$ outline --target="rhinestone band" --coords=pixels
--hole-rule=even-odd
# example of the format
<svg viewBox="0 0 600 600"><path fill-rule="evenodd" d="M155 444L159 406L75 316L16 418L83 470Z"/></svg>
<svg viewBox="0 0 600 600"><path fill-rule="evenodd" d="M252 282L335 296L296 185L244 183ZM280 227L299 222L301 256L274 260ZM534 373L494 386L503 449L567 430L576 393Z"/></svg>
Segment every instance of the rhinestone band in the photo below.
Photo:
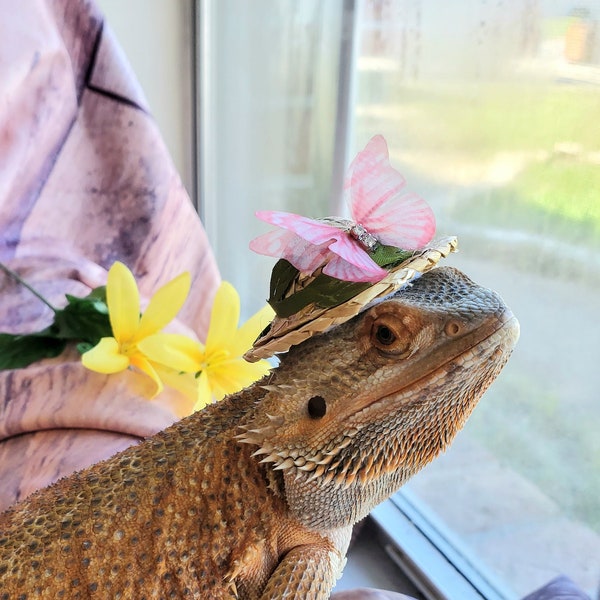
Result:
<svg viewBox="0 0 600 600"><path fill-rule="evenodd" d="M372 251L376 248L378 244L378 240L365 229L362 225L358 224L354 224L349 231L350 235L354 238L367 250Z"/></svg>

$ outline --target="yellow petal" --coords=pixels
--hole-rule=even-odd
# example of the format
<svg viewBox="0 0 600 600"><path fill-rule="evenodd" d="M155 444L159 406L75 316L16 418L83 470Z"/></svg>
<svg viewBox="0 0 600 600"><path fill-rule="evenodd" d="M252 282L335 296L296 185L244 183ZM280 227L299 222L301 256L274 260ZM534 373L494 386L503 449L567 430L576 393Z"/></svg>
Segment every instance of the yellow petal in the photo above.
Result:
<svg viewBox="0 0 600 600"><path fill-rule="evenodd" d="M208 370L211 388L214 396L218 401L226 395L238 392L261 378L270 371L271 366L267 361L263 360L254 363L250 363L240 358L235 360L224 361Z"/></svg>
<svg viewBox="0 0 600 600"><path fill-rule="evenodd" d="M250 348L259 335L272 320L275 314L271 306L267 304L245 322L235 334L235 338L228 348L233 357L241 356Z"/></svg>
<svg viewBox="0 0 600 600"><path fill-rule="evenodd" d="M117 261L113 264L108 273L106 290L108 311L113 334L116 339L120 344L130 341L137 331L139 322L140 305L138 288L132 273L123 263Z"/></svg>
<svg viewBox="0 0 600 600"><path fill-rule="evenodd" d="M158 375L164 384L180 392L193 402L190 406L194 406L198 398L198 383L194 375L190 373L182 373L159 364L153 364L154 367ZM189 414L189 408L188 406L186 414Z"/></svg>
<svg viewBox="0 0 600 600"><path fill-rule="evenodd" d="M144 339L137 344L137 348L149 359L179 372L194 373L200 370L201 366L201 362L204 354L202 345L198 342L184 335L176 334L157 333Z"/></svg>
<svg viewBox="0 0 600 600"><path fill-rule="evenodd" d="M197 380L198 389L197 394L197 399L196 403L194 407L194 411L200 410L209 404L213 402L213 396L206 371L200 374Z"/></svg>
<svg viewBox="0 0 600 600"><path fill-rule="evenodd" d="M221 349L227 348L235 336L239 319L240 307L240 301L238 293L230 283L223 281L218 289L214 299L208 333L206 343L206 349L208 353Z"/></svg>
<svg viewBox="0 0 600 600"><path fill-rule="evenodd" d="M130 360L131 364L150 377L156 385L155 390L151 397L152 399L163 390L163 384L156 371L149 360L140 353L131 356Z"/></svg>
<svg viewBox="0 0 600 600"><path fill-rule="evenodd" d="M159 331L165 327L169 322L173 320L183 305L189 292L191 281L189 272L185 272L172 280L160 288L152 297L140 320L139 327L136 337L138 341Z"/></svg>
<svg viewBox="0 0 600 600"><path fill-rule="evenodd" d="M97 345L82 355L82 364L89 369L101 373L107 374L116 373L124 370L129 367L130 362L128 357L120 354L120 350L119 345L115 338L106 337L101 339Z"/></svg>

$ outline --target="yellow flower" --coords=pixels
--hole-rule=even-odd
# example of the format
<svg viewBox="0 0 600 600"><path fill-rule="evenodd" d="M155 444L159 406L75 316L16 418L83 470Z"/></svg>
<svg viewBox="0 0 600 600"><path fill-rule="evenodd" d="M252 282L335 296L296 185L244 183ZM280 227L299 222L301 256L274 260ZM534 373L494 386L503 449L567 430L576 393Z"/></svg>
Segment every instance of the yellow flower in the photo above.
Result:
<svg viewBox="0 0 600 600"><path fill-rule="evenodd" d="M244 360L243 355L250 347L260 332L271 320L274 313L270 306L266 306L237 329L240 312L240 298L234 287L223 281L217 292L214 300L209 328L205 345L192 339L170 334L158 334L140 341L139 347L150 360L185 374L193 374L197 381L197 400L194 409L199 410L214 400L220 400L226 395L239 391L265 375L270 370L270 364L264 360L252 364ZM189 375L180 375L182 379L182 388L189 384ZM171 377L169 384L178 387Z"/></svg>
<svg viewBox="0 0 600 600"><path fill-rule="evenodd" d="M113 336L102 338L98 344L82 356L82 362L85 367L94 371L106 374L115 373L126 369L131 366L135 367L151 377L156 385L155 395L162 391L163 384L152 361L140 348L140 342L153 339L174 318L186 299L190 286L190 273L183 273L159 289L150 300L145 312L140 316L140 298L136 282L130 270L122 262L115 262L109 270L106 288L107 305ZM186 339L185 336L174 336ZM168 353L168 347L163 350Z"/></svg>

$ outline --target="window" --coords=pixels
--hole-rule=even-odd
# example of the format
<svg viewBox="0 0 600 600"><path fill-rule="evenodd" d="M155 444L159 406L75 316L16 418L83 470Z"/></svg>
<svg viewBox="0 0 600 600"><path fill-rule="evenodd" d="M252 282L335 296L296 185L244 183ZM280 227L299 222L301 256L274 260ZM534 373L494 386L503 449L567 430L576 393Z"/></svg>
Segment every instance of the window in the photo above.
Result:
<svg viewBox="0 0 600 600"><path fill-rule="evenodd" d="M248 251L248 241L267 229L253 215L259 209L289 210L306 214L327 214L334 167L338 85L342 17L339 4L308 0L300 3L294 0L247 2L240 0L212 1L202 2L199 14L200 80L200 108L199 136L202 161L199 171L201 211L224 277L233 281L253 309L265 303L272 262Z"/></svg>
<svg viewBox="0 0 600 600"><path fill-rule="evenodd" d="M344 166L375 132L388 139L393 164L407 177L410 187L428 200L436 212L439 235L458 234L461 252L446 260L479 282L500 291L521 322L522 336L509 365L484 398L451 449L417 476L375 517L394 538L395 514L405 517L486 597L518 598L564 572L592 595L600 580L600 390L598 304L600 274L600 46L597 3L554 0L439 2L432 0L281 1L206 0L198 4L200 62L200 188L204 219L223 274L239 288L248 314L264 303L272 261L249 252L248 240L266 230L252 215L256 209L285 209L316 217L341 213L337 197ZM444 577L431 583L444 598Z"/></svg>

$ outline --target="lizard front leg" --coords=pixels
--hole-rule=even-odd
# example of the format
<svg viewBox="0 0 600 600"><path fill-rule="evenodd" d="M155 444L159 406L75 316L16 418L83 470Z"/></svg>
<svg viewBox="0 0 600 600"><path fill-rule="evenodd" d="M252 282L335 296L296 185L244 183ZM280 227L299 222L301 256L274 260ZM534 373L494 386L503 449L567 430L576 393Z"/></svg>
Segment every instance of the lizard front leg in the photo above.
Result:
<svg viewBox="0 0 600 600"><path fill-rule="evenodd" d="M291 600L327 600L335 583L340 576L346 561L345 557L351 536L352 528L348 527L337 530L333 535L322 537L322 541L297 546L293 548L284 555L270 577L260 599L265 600L277 600L283 598Z"/></svg>
<svg viewBox="0 0 600 600"><path fill-rule="evenodd" d="M336 581L340 575L345 562L344 556L338 550L306 545L292 549L281 561L269 579L260 600L277 600L283 598L291 600L327 600Z"/></svg>

